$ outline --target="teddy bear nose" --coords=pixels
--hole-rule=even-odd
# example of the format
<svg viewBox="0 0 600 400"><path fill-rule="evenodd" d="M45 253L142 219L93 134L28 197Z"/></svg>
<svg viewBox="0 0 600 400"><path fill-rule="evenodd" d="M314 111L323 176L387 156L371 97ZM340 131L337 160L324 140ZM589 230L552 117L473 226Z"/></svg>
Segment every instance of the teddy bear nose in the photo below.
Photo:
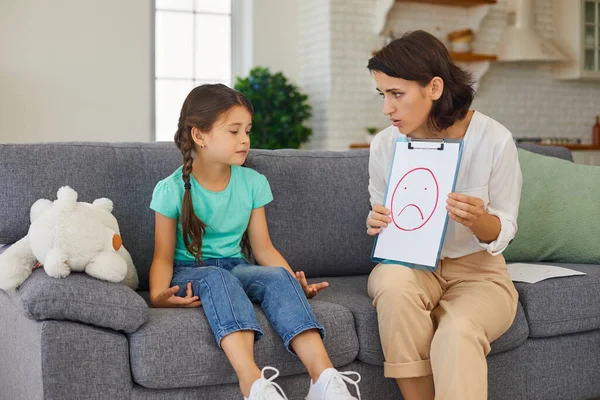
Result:
<svg viewBox="0 0 600 400"><path fill-rule="evenodd" d="M115 250L115 251L119 250L122 245L122 240L120 236L121 235L115 234L112 239L113 247Z"/></svg>

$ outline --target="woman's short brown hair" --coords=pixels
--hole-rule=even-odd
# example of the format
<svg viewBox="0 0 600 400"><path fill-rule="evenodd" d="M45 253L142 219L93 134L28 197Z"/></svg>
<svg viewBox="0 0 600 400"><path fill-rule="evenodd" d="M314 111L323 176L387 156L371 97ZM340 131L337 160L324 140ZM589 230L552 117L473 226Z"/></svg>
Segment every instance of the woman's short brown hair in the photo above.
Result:
<svg viewBox="0 0 600 400"><path fill-rule="evenodd" d="M372 72L379 71L389 76L417 82L424 87L436 76L441 78L444 83L444 89L441 97L433 102L432 108L429 114L428 123L429 128L436 131L446 129L465 117L474 98L473 79L470 74L453 63L444 44L432 35L422 30L407 33L400 38L394 40L380 50L369 60L367 68Z"/></svg>

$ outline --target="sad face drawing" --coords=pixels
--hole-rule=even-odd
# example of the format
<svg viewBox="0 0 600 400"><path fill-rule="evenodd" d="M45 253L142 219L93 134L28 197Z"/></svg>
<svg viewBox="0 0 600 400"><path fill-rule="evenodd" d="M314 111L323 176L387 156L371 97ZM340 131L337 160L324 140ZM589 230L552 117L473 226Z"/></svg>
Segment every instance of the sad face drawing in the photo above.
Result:
<svg viewBox="0 0 600 400"><path fill-rule="evenodd" d="M429 221L437 207L439 199L439 189L437 179L431 170L427 168L416 168L409 171L400 179L392 195L391 212L393 222L398 229L405 231L414 231L420 229Z"/></svg>

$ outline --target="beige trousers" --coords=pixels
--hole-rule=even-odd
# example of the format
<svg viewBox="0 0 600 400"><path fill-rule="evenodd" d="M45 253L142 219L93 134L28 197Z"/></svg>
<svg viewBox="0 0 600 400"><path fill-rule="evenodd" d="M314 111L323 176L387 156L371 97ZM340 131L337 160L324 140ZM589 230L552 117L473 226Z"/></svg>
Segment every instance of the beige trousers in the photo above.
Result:
<svg viewBox="0 0 600 400"><path fill-rule="evenodd" d="M398 265L378 264L369 276L368 290L378 314L380 338L385 358L384 375L390 378L402 378L417 377L433 374L436 400L458 399L463 400L475 399L482 400L487 399L487 367L486 356L490 350L490 343L502 335L511 325L516 314L518 294L507 272L503 255L493 256L485 251L454 259L443 259L435 272L416 270Z"/></svg>

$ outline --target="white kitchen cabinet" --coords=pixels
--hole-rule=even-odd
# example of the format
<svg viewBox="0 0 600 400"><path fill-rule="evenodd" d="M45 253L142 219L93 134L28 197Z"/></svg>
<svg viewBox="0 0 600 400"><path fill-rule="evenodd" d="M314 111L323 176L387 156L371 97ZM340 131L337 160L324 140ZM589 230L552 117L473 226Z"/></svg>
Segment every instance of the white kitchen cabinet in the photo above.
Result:
<svg viewBox="0 0 600 400"><path fill-rule="evenodd" d="M553 78L561 79L600 80L600 0L553 0L553 41L568 58L568 62L556 64L553 68Z"/></svg>

